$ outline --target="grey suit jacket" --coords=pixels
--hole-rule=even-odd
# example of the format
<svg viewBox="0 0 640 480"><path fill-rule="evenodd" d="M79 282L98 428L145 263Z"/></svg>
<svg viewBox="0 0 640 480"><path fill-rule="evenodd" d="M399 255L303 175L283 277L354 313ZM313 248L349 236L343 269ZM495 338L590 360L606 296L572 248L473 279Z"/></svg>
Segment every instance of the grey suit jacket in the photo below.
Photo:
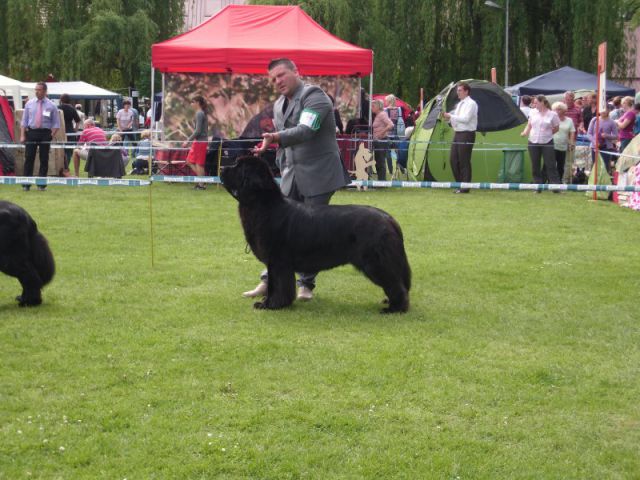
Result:
<svg viewBox="0 0 640 480"><path fill-rule="evenodd" d="M336 129L332 103L325 93L316 85L301 85L287 105L286 111L282 112L285 98L281 96L274 104L274 124L280 136L280 143L277 155L277 160L282 176L281 190L285 195L289 195L294 180L301 195L308 197L332 192L349 184L340 156L336 138Z"/></svg>

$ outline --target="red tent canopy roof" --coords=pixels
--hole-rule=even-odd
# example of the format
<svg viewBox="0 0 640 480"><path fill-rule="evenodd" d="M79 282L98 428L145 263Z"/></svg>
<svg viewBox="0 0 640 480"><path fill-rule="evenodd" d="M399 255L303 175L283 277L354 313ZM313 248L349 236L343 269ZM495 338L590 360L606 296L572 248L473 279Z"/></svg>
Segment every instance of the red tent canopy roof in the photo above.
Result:
<svg viewBox="0 0 640 480"><path fill-rule="evenodd" d="M364 76L371 73L373 64L373 51L352 45L327 32L298 6L275 6L229 5L207 21L190 31L152 46L152 66L163 72L234 73L265 74L269 60L286 56L295 62L301 75L351 75Z"/></svg>

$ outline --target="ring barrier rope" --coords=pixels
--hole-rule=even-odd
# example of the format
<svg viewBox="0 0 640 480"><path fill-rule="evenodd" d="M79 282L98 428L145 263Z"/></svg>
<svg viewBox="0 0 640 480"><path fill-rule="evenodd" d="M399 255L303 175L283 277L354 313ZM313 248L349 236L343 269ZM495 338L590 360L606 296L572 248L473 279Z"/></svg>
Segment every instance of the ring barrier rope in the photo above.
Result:
<svg viewBox="0 0 640 480"><path fill-rule="evenodd" d="M569 184L492 183L488 182L444 182L392 180L388 181L368 180L354 180L347 186L352 187L397 188L449 189L505 190L546 191L572 191L585 192L589 191L626 192L640 192L640 186L633 186ZM220 177L216 176L209 177L155 175L151 177L151 182L184 183L199 183L222 184Z"/></svg>
<svg viewBox="0 0 640 480"><path fill-rule="evenodd" d="M347 186L352 187L398 188L445 189L509 190L532 191L575 191L580 192L595 191L618 192L640 192L640 186L635 186L568 184L537 184L521 183L459 182L408 181L394 180L387 181L371 180L354 180ZM0 176L0 185L39 185L90 186L123 186L134 187L149 186L153 183L194 183L223 184L219 176L184 176L152 175L149 180L135 179L79 178L39 177L24 177Z"/></svg>
<svg viewBox="0 0 640 480"><path fill-rule="evenodd" d="M474 145L473 151L501 151L507 149L527 150L527 144L501 143L482 143L480 147L478 143L464 142L424 141L415 141L406 141L407 145L431 146L430 151L448 151L451 145ZM25 145L30 144L44 144L49 143L51 149L67 149L76 148L81 149L84 145L74 142L26 142L20 143L0 142L0 148L7 149L24 149ZM100 150L109 150L127 148L136 148L140 141L131 141L126 144L120 143L117 145L90 145L88 148ZM222 140L226 145L224 150L246 150L245 146L239 147L235 149L232 144L239 143L246 145L246 141L260 141L260 139L238 139L234 140ZM189 151L189 147L182 147L183 141L172 140L163 142L165 147L168 146L173 150ZM339 142L358 143L362 143L373 142L373 138L342 138ZM627 153L612 152L606 151L607 155L619 157L623 155L630 158L636 159L640 159L640 155L634 155ZM396 139L389 139L385 140L375 140L376 143L396 146L400 140ZM164 146L152 145L154 151L161 150ZM445 148L433 148L433 146L441 146ZM589 144L583 146L590 148ZM218 143L218 141L214 141L210 143Z"/></svg>
<svg viewBox="0 0 640 480"><path fill-rule="evenodd" d="M126 186L131 187L148 186L152 183L151 180L133 179L101 178L79 178L57 177L35 177L13 176L0 176L0 185L35 185L39 186L52 185L77 186Z"/></svg>
<svg viewBox="0 0 640 480"><path fill-rule="evenodd" d="M495 190L562 191L575 191L640 192L640 186L565 184L540 184L473 182L468 183L458 182L405 181L397 180L383 181L375 180L353 180L349 186L354 187L397 188L466 189ZM0 177L0 184L36 185L99 186L150 186L153 182L166 183L199 183L222 184L220 177L175 176L169 175L153 175L147 180L92 178L26 177ZM481 147L475 147L473 151L499 151L509 148L526 149L526 145L505 143L483 143ZM431 145L430 151L448 151L452 144L466 144L464 142L416 141L408 141L408 145ZM131 142L127 145L106 145L102 146L92 145L88 148L100 150L118 150L135 147L139 142ZM81 148L81 144L71 143L50 142L51 149L60 149ZM0 148L13 149L24 149L25 143L0 143ZM234 151L233 144L240 141L245 145L248 140L260 141L260 139L242 139L240 140L224 140L229 146L224 149ZM167 145L176 144L171 150L190 150L181 146L183 141L176 140L163 142ZM355 143L373 141L371 137L364 138L344 138L340 140ZM635 159L640 159L639 155L622 154L615 152L606 152L612 156L624 156ZM397 144L398 140L384 140L379 143ZM433 148L434 144L448 147L446 148ZM152 150L158 150L158 146L152 146ZM246 150L246 147L239 147L238 150Z"/></svg>

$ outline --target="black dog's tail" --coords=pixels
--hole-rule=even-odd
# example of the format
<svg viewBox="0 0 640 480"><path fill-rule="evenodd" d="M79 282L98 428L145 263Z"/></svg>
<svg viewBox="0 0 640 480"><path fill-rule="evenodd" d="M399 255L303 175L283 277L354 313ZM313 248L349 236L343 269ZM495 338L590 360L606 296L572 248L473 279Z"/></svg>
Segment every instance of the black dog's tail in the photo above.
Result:
<svg viewBox="0 0 640 480"><path fill-rule="evenodd" d="M33 232L31 239L31 258L34 265L42 282L43 286L49 283L52 279L55 273L55 261L51 250L45 237L37 230Z"/></svg>

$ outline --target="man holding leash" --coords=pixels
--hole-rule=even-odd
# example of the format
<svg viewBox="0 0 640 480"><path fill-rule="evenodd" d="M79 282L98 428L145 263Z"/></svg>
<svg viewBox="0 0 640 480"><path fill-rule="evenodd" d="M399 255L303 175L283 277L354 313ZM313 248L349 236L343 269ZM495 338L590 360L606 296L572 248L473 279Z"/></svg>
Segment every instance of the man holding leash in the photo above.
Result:
<svg viewBox="0 0 640 480"><path fill-rule="evenodd" d="M336 138L336 129L332 102L319 86L304 84L294 63L285 57L270 62L268 69L270 80L281 95L274 105L274 118L275 132L262 134L263 143L254 149L254 154L262 154L271 144L278 143L278 148L276 160L282 176L281 189L284 195L294 200L313 205L327 205L335 191L347 185L349 181L341 160ZM298 300L312 300L317 272L311 273L299 273L298 288ZM267 272L263 272L260 284L253 290L242 293L246 297L266 296L267 292Z"/></svg>

